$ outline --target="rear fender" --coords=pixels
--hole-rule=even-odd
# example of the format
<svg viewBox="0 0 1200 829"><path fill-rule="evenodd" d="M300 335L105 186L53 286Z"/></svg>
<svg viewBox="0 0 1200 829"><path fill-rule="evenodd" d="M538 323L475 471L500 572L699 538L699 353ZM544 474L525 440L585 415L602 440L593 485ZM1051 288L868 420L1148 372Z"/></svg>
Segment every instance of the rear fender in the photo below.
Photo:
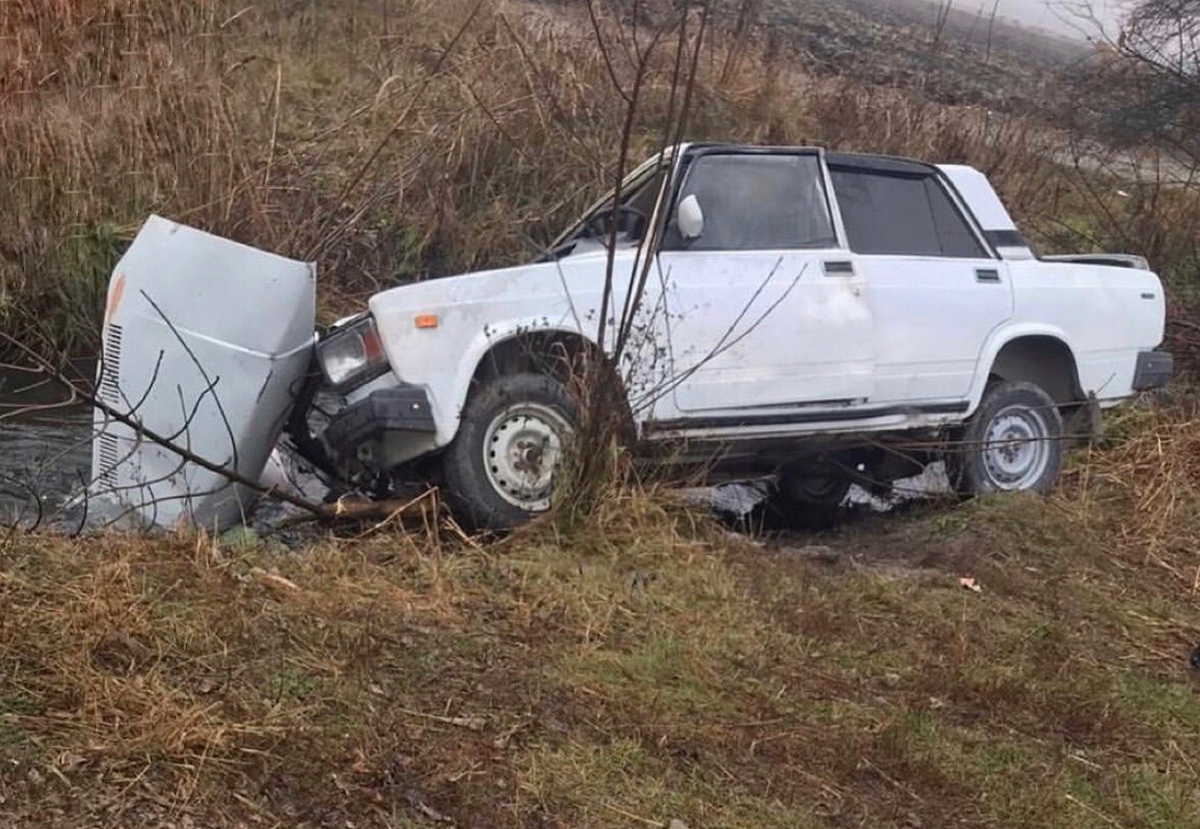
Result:
<svg viewBox="0 0 1200 829"><path fill-rule="evenodd" d="M1003 326L992 334L981 353L969 397L968 417L976 411L980 405L988 384L993 366L1004 347L1019 339L1027 337L1047 337L1061 341L1074 356L1077 352L1066 332L1056 326L1032 323Z"/></svg>

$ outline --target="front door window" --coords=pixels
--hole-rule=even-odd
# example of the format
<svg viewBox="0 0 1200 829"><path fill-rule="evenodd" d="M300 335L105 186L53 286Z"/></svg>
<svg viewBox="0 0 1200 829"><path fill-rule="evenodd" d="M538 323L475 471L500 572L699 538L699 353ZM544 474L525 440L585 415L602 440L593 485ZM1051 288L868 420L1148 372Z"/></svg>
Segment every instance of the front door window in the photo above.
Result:
<svg viewBox="0 0 1200 829"><path fill-rule="evenodd" d="M703 231L696 239L685 239L676 231L668 236L665 247L695 251L725 251L818 249L836 246L836 239L821 176L819 160L815 154L703 154L690 161L677 202L694 196L703 214Z"/></svg>

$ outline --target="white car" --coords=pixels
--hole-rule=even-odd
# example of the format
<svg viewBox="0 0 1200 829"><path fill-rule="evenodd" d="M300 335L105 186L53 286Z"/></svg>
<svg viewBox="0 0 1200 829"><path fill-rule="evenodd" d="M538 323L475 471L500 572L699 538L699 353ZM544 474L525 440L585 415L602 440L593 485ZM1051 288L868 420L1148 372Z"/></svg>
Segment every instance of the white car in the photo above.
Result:
<svg viewBox="0 0 1200 829"><path fill-rule="evenodd" d="M1067 422L1091 425L1099 410L1168 381L1173 359L1159 348L1164 332L1164 288L1142 258L1122 255L1039 258L1032 252L984 175L971 167L813 149L690 144L656 155L625 178L616 208L612 194L602 199L540 259L530 264L399 286L371 297L368 312L332 327L317 343L320 378L309 383L293 410L289 431L306 456L340 480L386 488L397 475L435 475L460 516L478 528L506 529L550 507L556 463L573 432L577 406L556 354L612 358L622 317L629 320L619 370L641 446L670 443L681 461L705 460L713 477L779 476L778 496L797 505L840 503L853 479L886 485L943 456L958 487L966 493L1050 489L1060 470ZM343 395L347 405L316 435L308 427L311 402L324 390ZM609 309L604 347L597 346L602 306ZM606 274L611 266L613 294L604 306Z"/></svg>

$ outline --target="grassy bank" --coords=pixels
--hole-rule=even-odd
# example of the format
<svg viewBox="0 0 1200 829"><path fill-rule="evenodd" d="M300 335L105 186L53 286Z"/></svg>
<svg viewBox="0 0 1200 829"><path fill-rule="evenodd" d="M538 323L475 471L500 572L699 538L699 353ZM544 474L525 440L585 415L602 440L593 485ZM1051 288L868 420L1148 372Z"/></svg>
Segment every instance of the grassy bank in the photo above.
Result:
<svg viewBox="0 0 1200 829"><path fill-rule="evenodd" d="M633 74L625 55L635 29L609 5L598 6L599 39L582 5L538 6L507 0L387 0L381 3L211 2L179 5L153 0L7 2L0 14L0 227L0 324L49 350L85 349L94 338L103 287L121 245L153 211L278 252L320 262L322 306L330 313L356 306L366 294L400 281L514 261L532 253L523 236L544 242L609 183L616 165L625 103L608 70L629 90ZM926 79L898 76L892 87L856 73L856 62L814 64L805 57L802 29L781 45L767 26L738 23L737 8L719 12L703 48L687 137L831 146L973 162L990 173L1029 232L1048 250L1108 248L1150 253L1162 270L1192 272L1197 205L1192 197L1166 196L1151 175L1143 184L1098 175L1094 164L1075 165L1068 136L1029 117L933 103L923 96ZM652 57L633 133L638 158L660 143L671 90L673 30Z"/></svg>
<svg viewBox="0 0 1200 829"><path fill-rule="evenodd" d="M665 826L672 818L700 827L908 826L1177 827L1200 825L1194 782L1200 761L1200 704L1186 655L1200 637L1194 538L1200 527L1200 484L1191 465L1200 437L1194 421L1155 416L1128 428L1134 439L1074 467L1061 493L1050 499L1000 499L852 522L829 536L752 544L645 494L611 499L590 524L569 537L538 527L498 547L477 548L451 533L407 533L388 527L358 539L319 539L302 557L184 537L161 540L20 538L4 547L0 586L6 608L0 638L5 676L0 703L0 816L7 825L578 826ZM982 593L962 589L962 576L976 578Z"/></svg>
<svg viewBox="0 0 1200 829"><path fill-rule="evenodd" d="M1111 446L1077 458L1054 498L982 500L856 520L828 535L750 542L646 492L614 493L591 512L482 548L449 529L379 527L358 537L317 536L299 556L261 542L240 546L199 536L69 538L17 535L0 540L0 824L18 826L662 827L677 818L694 827L918 826L1199 827L1200 707L1187 653L1200 639L1198 532L1200 427L1191 411L1123 416ZM510 261L527 253L521 233L544 239L611 179L624 107L583 8L466 1L167 3L155 0L2 4L0 33L0 325L50 351L88 347L112 259L148 212L156 212L289 255L319 260L323 311L330 314L393 282ZM989 173L1044 250L1107 248L1149 254L1182 299L1195 281L1197 204L1190 192L1156 179L1152 158L1114 160L1031 118L932 103L915 88L869 84L853 73L818 74L802 55L720 20L703 52L689 137L809 144L973 162ZM669 33L647 79L634 137L637 155L656 146L671 93ZM605 11L597 23L613 55L633 31Z"/></svg>

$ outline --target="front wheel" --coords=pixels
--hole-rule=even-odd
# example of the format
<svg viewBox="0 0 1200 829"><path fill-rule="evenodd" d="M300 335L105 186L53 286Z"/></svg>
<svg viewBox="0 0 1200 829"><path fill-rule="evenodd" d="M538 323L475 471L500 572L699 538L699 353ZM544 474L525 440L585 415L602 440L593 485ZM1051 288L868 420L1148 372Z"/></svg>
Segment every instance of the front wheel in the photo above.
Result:
<svg viewBox="0 0 1200 829"><path fill-rule="evenodd" d="M1061 470L1063 459L1063 421L1056 403L1043 389L1033 383L1005 381L989 386L978 410L968 423L948 457L951 480L962 494L975 495L997 492L1032 491L1044 494L1052 489Z"/></svg>
<svg viewBox="0 0 1200 829"><path fill-rule="evenodd" d="M475 529L500 531L514 528L550 508L556 472L577 424L577 404L563 384L552 376L526 373L497 377L473 391L465 407L458 433L441 457L441 468L447 496L455 512Z"/></svg>

